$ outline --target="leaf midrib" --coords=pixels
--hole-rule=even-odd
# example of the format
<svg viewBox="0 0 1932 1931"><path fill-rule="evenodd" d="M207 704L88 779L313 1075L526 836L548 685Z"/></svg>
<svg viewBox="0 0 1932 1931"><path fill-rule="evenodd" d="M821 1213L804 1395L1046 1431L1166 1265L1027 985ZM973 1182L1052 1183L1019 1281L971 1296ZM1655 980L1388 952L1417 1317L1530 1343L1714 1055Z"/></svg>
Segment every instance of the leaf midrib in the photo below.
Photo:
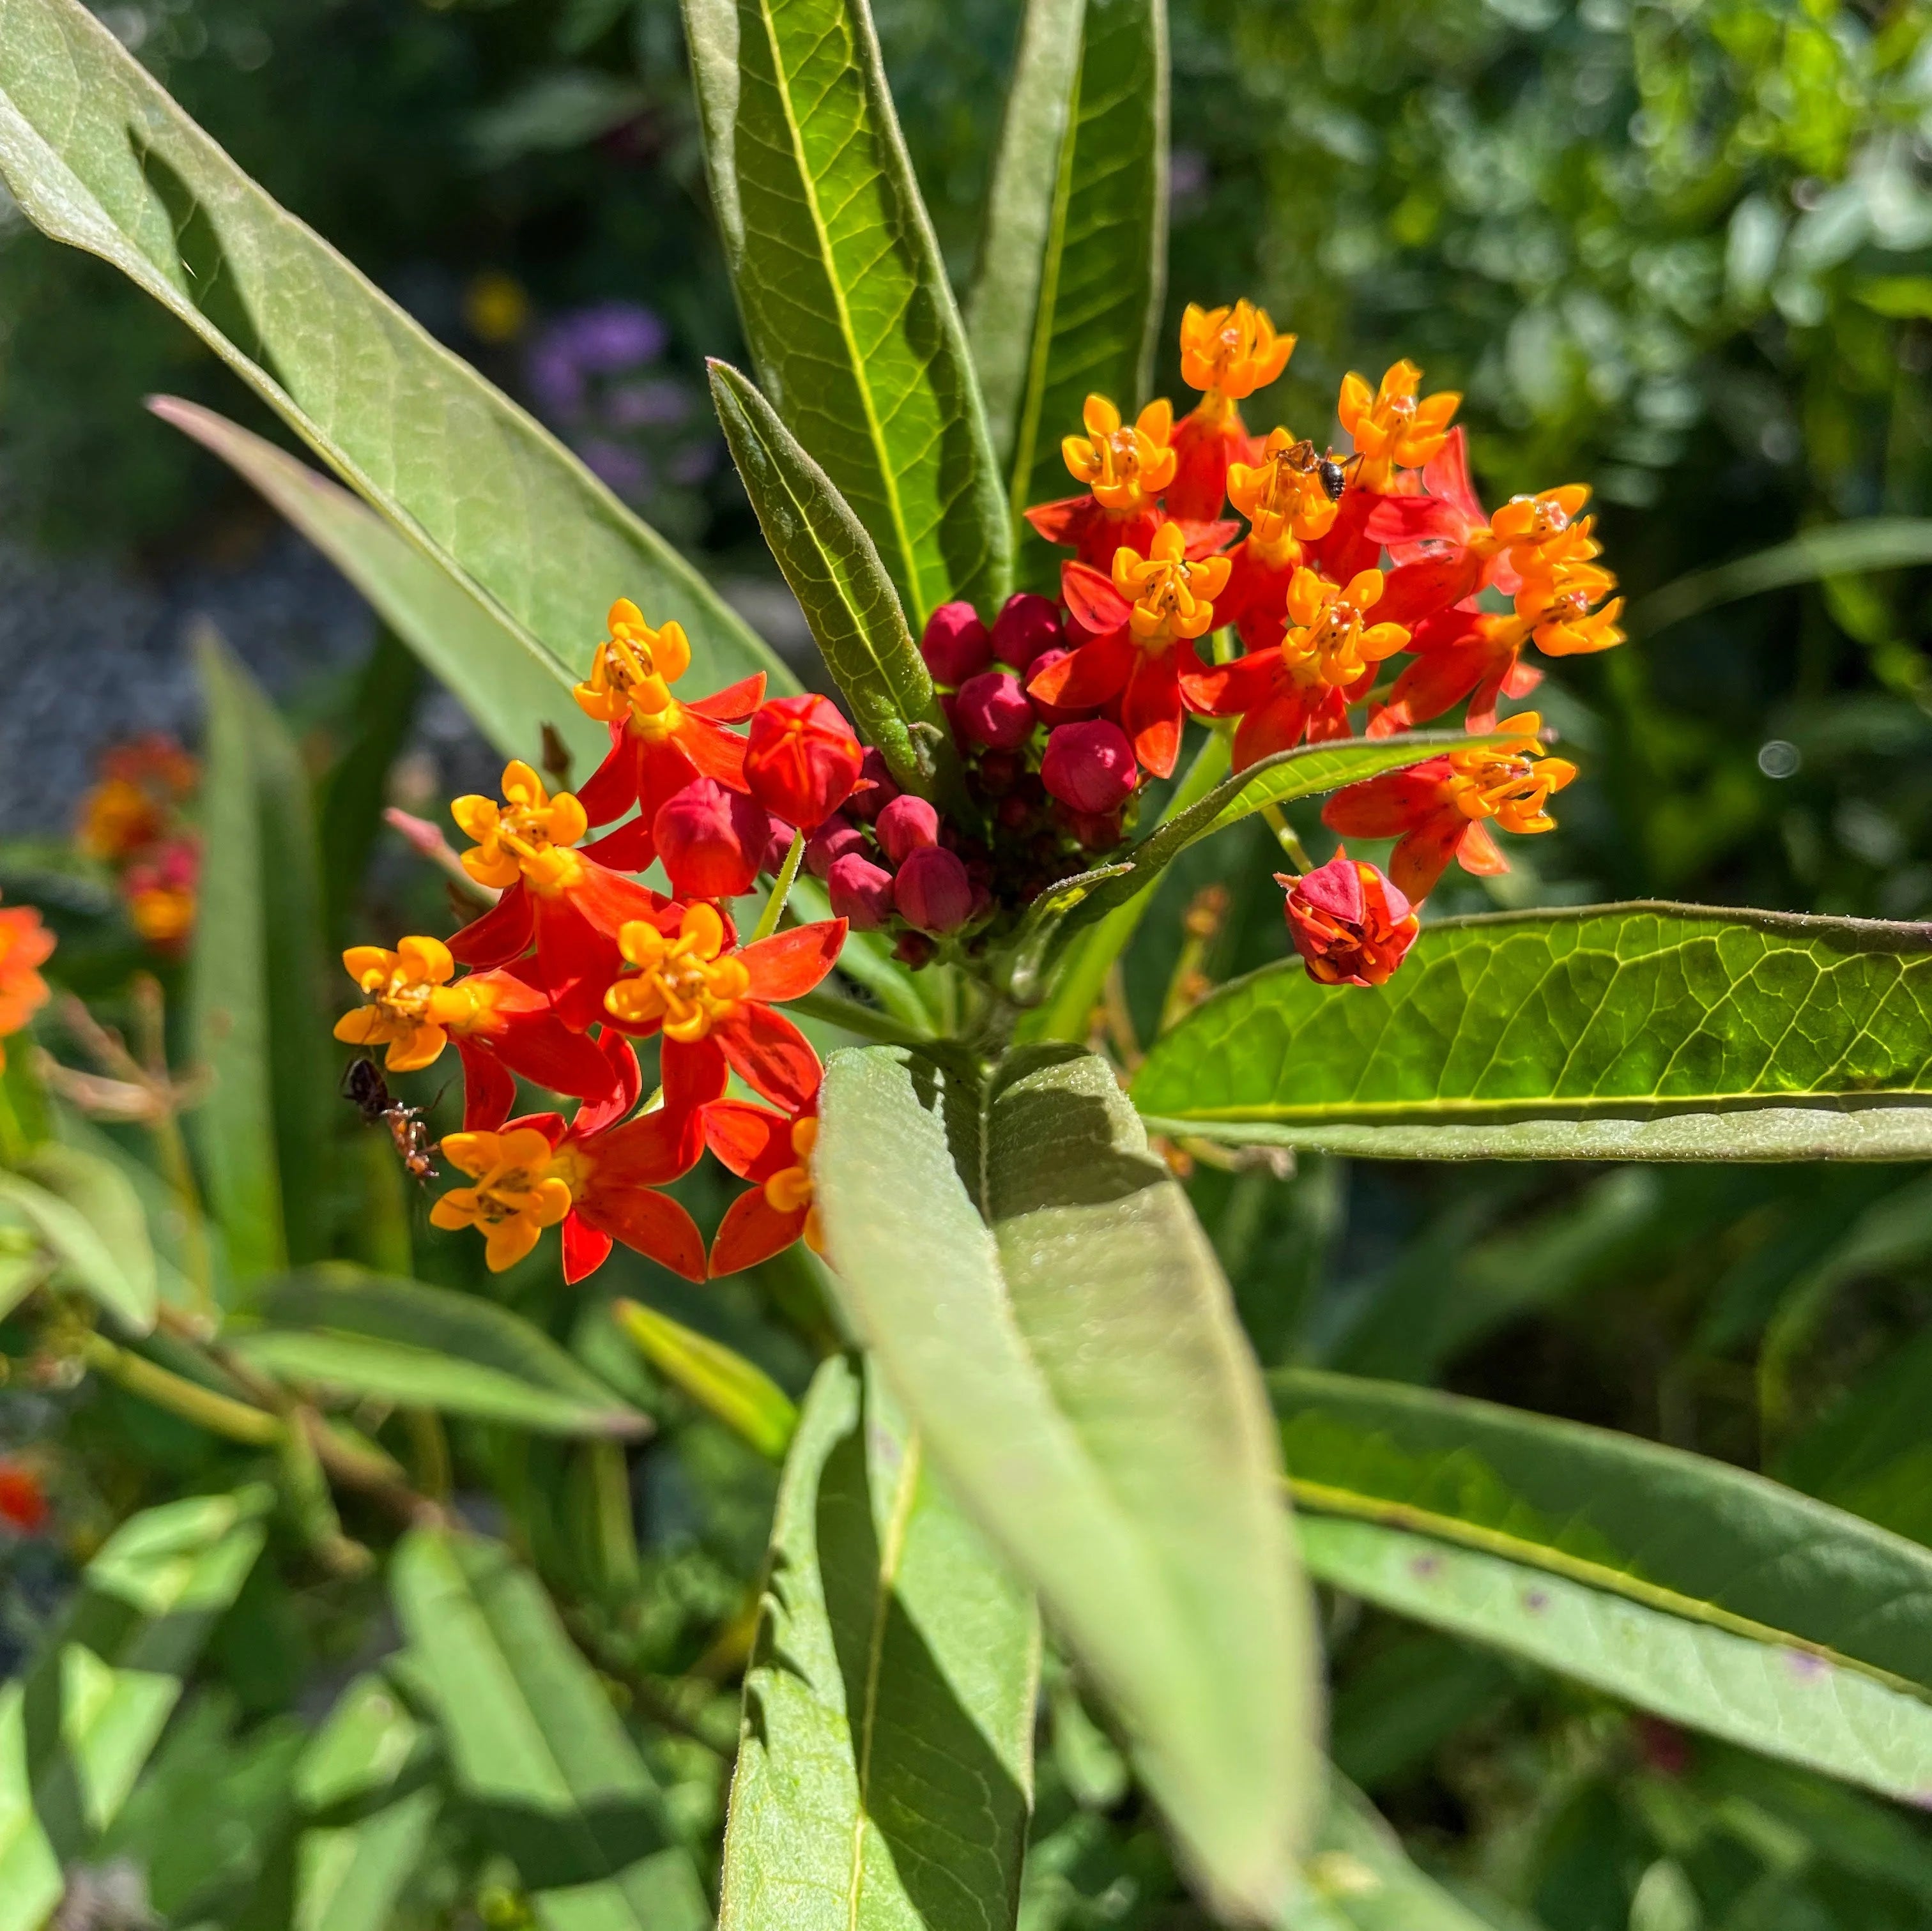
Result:
<svg viewBox="0 0 1932 1931"><path fill-rule="evenodd" d="M856 1762L857 1804L852 1835L851 1867L848 1884L848 1931L860 1931L864 1872L864 1842L868 1825L871 1768L887 1624L922 1463L922 1441L916 1430L908 1434L884 1537L874 1587L860 1730Z"/></svg>
<svg viewBox="0 0 1932 1931"><path fill-rule="evenodd" d="M1742 1615L1618 1568L1498 1530L1411 1504L1290 1475L1286 1484L1297 1507L1313 1515L1335 1516L1418 1533L1616 1594L1649 1608L1772 1646L1800 1651L1922 1702L1932 1702L1932 1686L1923 1685L1823 1644Z"/></svg>
<svg viewBox="0 0 1932 1931"><path fill-rule="evenodd" d="M1258 1122L1338 1126L1355 1124L1438 1124L1465 1120L1487 1123L1514 1114L1523 1124L1614 1118L1668 1120L1684 1114L1744 1114L1792 1108L1840 1114L1908 1110L1912 1102L1932 1102L1932 1086L1774 1090L1751 1093L1636 1094L1586 1098L1529 1095L1495 1099L1360 1101L1348 1098L1295 1104L1268 1101L1188 1110L1168 1110L1145 1117L1192 1122Z"/></svg>
<svg viewBox="0 0 1932 1931"><path fill-rule="evenodd" d="M805 202L818 241L838 330L844 343L898 547L916 610L926 608L922 576L907 524L898 477L893 468L850 316L820 202L818 183L807 158L802 127L794 109L792 72L787 64L770 0L758 0L760 19L765 29L782 109ZM860 79L870 106L870 88L862 71Z"/></svg>

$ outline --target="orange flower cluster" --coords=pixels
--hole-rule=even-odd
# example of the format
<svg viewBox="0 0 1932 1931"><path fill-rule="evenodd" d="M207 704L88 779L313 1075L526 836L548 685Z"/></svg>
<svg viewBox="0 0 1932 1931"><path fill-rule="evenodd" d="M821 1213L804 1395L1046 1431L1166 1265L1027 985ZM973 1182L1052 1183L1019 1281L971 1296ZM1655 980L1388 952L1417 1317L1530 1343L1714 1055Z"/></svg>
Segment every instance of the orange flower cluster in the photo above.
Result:
<svg viewBox="0 0 1932 1931"><path fill-rule="evenodd" d="M50 995L48 986L38 969L54 952L55 937L43 925L38 909L31 906L0 907L0 1068L5 1066L4 1039L22 1030Z"/></svg>
<svg viewBox="0 0 1932 1931"><path fill-rule="evenodd" d="M194 925L200 857L199 841L185 823L182 807L194 796L199 782L199 764L172 736L154 732L109 748L100 758L98 780L81 800L76 836L81 850L116 870L130 921L143 940L160 952L174 955L184 948Z"/></svg>
<svg viewBox="0 0 1932 1931"><path fill-rule="evenodd" d="M434 1225L481 1231L491 1270L512 1267L559 1227L566 1280L588 1276L620 1241L693 1280L752 1265L814 1230L808 1164L822 1069L813 1048L777 1006L816 987L835 964L848 927L842 918L794 927L742 944L726 902L781 865L796 835L814 832L862 786L862 748L836 709L820 698L764 700L762 676L687 705L670 694L691 658L676 624L653 631L628 601L619 601L577 701L611 730L611 752L578 793L552 793L529 765L508 764L499 798L463 796L451 810L471 843L462 868L496 902L447 940L418 934L343 955L364 1002L338 1022L338 1039L383 1053L392 1072L425 1068L453 1044L464 1074L464 1126L442 1141L443 1156L466 1180L435 1201ZM709 1139L728 1168L754 1183L710 1246L664 1186L696 1165ZM514 1117L518 1077L578 1102L572 1117L544 1110ZM660 1100L639 1110L644 1084L634 1041L659 1041ZM668 898L632 877L662 860L674 890ZM724 1099L733 1073L769 1106Z"/></svg>
<svg viewBox="0 0 1932 1931"><path fill-rule="evenodd" d="M1418 367L1399 361L1374 387L1353 373L1342 380L1336 414L1353 448L1341 456L1278 427L1262 439L1248 433L1238 404L1282 372L1295 342L1245 300L1212 311L1190 305L1181 325L1182 373L1202 399L1179 421L1166 400L1150 403L1130 425L1107 398L1088 398L1083 435L1066 439L1065 460L1085 493L1027 511L1040 535L1075 552L1060 569L1066 648L1032 669L1024 688L1035 703L1117 723L1142 769L1164 778L1175 768L1185 714L1232 721L1235 769L1302 742L1394 734L1466 703L1466 728L1490 733L1501 700L1526 696L1542 673L1521 660L1530 645L1548 657L1600 651L1622 641L1614 579L1601 565L1583 485L1567 485L1485 511L1471 481L1454 393L1423 394ZM1573 766L1543 754L1538 719L1528 713L1506 724L1502 746L1456 753L1340 792L1324 814L1330 827L1356 835L1398 838L1390 877L1403 907L1428 895L1452 858L1474 873L1506 869L1488 823L1518 832L1549 829L1546 798L1575 775ZM1294 925L1298 945L1358 896L1352 868L1345 883L1316 888L1327 910ZM1232 630L1242 653L1208 664L1199 641L1215 630Z"/></svg>

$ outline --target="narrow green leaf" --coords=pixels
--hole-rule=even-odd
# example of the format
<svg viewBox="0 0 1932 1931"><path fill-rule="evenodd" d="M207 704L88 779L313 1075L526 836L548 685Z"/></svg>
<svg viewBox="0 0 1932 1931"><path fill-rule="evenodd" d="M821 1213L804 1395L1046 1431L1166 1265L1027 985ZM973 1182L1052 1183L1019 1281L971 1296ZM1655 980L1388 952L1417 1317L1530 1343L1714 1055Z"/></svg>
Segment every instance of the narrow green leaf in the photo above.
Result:
<svg viewBox="0 0 1932 1931"><path fill-rule="evenodd" d="M195 1059L212 1074L212 1093L193 1117L206 1173L210 1204L225 1238L230 1270L242 1282L326 1250L329 1127L334 1075L327 1041L316 853L306 784L296 748L273 709L212 632L199 639L198 659L208 709L202 808L204 859L190 973Z"/></svg>
<svg viewBox="0 0 1932 1931"><path fill-rule="evenodd" d="M798 1409L784 1391L753 1363L728 1347L640 1303L622 1298L612 1303L611 1313L625 1333L657 1371L692 1400L773 1461L782 1460L797 1426Z"/></svg>
<svg viewBox="0 0 1932 1931"><path fill-rule="evenodd" d="M1162 303L1166 253L1168 82L1165 0L1029 0L987 204L977 273L968 307L968 328L996 443L1004 461L1016 538L1048 555L1018 520L1026 506L1072 493L1059 452L1061 436L1078 431L1085 395L1099 391L1130 412L1148 394Z"/></svg>
<svg viewBox="0 0 1932 1931"><path fill-rule="evenodd" d="M295 1850L292 1931L387 1931L404 1888L415 1873L441 1804L440 1792L428 1780L435 1756L430 1738L388 1685L376 1676L362 1676L350 1684L296 1765L294 1789L304 1819Z"/></svg>
<svg viewBox="0 0 1932 1931"><path fill-rule="evenodd" d="M88 1566L79 1597L27 1675L0 1688L0 1931L38 1931L63 1894L63 1866L82 1855L119 1810L155 1744L211 1627L232 1603L260 1552L271 1492L254 1488L232 1495L196 1497L142 1513L117 1529Z"/></svg>
<svg viewBox="0 0 1932 1931"><path fill-rule="evenodd" d="M1840 575L1914 566L1932 562L1932 518L1875 517L1811 529L1790 541L1727 563L1680 577L1639 601L1629 612L1625 625L1632 634L1647 636L1710 608L1773 589Z"/></svg>
<svg viewBox="0 0 1932 1931"><path fill-rule="evenodd" d="M1032 1734L1040 1654L1037 1622L1030 1602L933 1479L920 1441L893 1411L876 1379L836 1357L822 1366L809 1394L780 1490L758 1644L746 1679L744 1715L724 1852L720 1931L790 1931L819 1922L862 1931L1001 1931L1015 1923L1032 1783Z"/></svg>
<svg viewBox="0 0 1932 1931"><path fill-rule="evenodd" d="M0 1206L13 1210L57 1261L62 1273L133 1331L145 1334L154 1327L158 1297L153 1251L130 1236L129 1208L134 1210L134 1229L140 1230L139 1205L122 1177L112 1168L69 1149L49 1145L38 1149L26 1174L0 1171ZM23 1281L38 1279L40 1268L36 1262Z"/></svg>
<svg viewBox="0 0 1932 1931"><path fill-rule="evenodd" d="M455 1786L480 1818L485 1840L516 1864L544 1931L709 1931L711 1918L694 1865L668 1833L661 1793L590 1669L572 1647L542 1589L497 1543L440 1529L418 1528L406 1537L393 1563L392 1586L398 1617L435 1705Z"/></svg>
<svg viewBox="0 0 1932 1931"><path fill-rule="evenodd" d="M866 0L684 0L685 22L703 125L712 197L757 375L786 423L874 536L903 604L918 625L941 602L964 597L989 612L1005 595L1011 563L1005 499L960 320L894 112Z"/></svg>
<svg viewBox="0 0 1932 1931"><path fill-rule="evenodd" d="M608 749L608 734L580 711L569 693L573 679L562 660L503 620L462 577L444 567L346 491L273 445L196 404L164 396L150 402L154 412L228 463L340 568L438 679L462 703L481 731L504 757L531 757L539 724L550 723L588 769Z"/></svg>
<svg viewBox="0 0 1932 1931"><path fill-rule="evenodd" d="M1430 1390L1312 1371L1289 1370L1270 1378L1293 1491L1303 1511L1355 1517L1426 1534L1760 1642L1777 1657L1802 1654L1838 1675L1858 1672L1932 1694L1932 1552L1742 1469L1633 1437Z"/></svg>
<svg viewBox="0 0 1932 1931"><path fill-rule="evenodd" d="M1316 1850L1305 1870L1312 1899L1283 1919L1281 1931L1501 1931L1496 1921L1480 1915L1437 1885L1414 1864L1395 1834L1368 1799L1337 1774L1331 1776L1329 1800Z"/></svg>
<svg viewBox="0 0 1932 1931"><path fill-rule="evenodd" d="M715 359L709 365L713 403L768 543L808 619L826 664L849 703L861 734L878 749L901 785L928 797L944 795L955 811L964 805L964 784L950 727L874 541L826 475L785 426L758 388L737 370Z"/></svg>
<svg viewBox="0 0 1932 1931"><path fill-rule="evenodd" d="M784 667L693 569L542 427L448 351L311 230L281 208L235 166L77 0L0 0L0 173L27 217L54 238L106 259L188 325L358 492L568 670L587 667L605 609L618 596L633 597L655 623L676 618L692 637L699 685L713 688L762 669L789 689Z"/></svg>
<svg viewBox="0 0 1932 1931"><path fill-rule="evenodd" d="M1906 1801L1932 1802L1932 1704L1858 1671L1836 1668L1808 1651L1778 1649L1750 1636L1670 1613L1544 1570L1376 1522L1304 1516L1300 1524L1304 1561L1316 1577L1401 1615L1527 1660L1672 1720Z"/></svg>
<svg viewBox="0 0 1932 1931"><path fill-rule="evenodd" d="M242 1358L274 1375L400 1403L554 1435L629 1437L646 1433L648 1421L538 1329L508 1309L471 1294L367 1274L346 1266L328 1265L268 1283L256 1303L264 1325L234 1330L224 1339Z"/></svg>
<svg viewBox="0 0 1932 1931"><path fill-rule="evenodd" d="M1223 988L1156 1042L1133 1084L1136 1106L1164 1129L1381 1156L1667 1159L1913 1159L1932 1156L1932 935L1924 926L1642 903L1450 920L1426 929L1400 972L1382 988L1320 987L1292 959Z"/></svg>
<svg viewBox="0 0 1932 1931"><path fill-rule="evenodd" d="M1067 934L1120 908L1144 890L1181 852L1199 840L1243 821L1264 808L1324 793L1420 761L1448 748L1495 741L1452 733L1421 733L1373 740L1354 740L1306 745L1272 755L1223 780L1203 796L1168 815L1154 833L1123 854L1120 874L1096 886L1066 921Z"/></svg>
<svg viewBox="0 0 1932 1931"><path fill-rule="evenodd" d="M953 1491L1028 1582L1135 1741L1138 1763L1205 1883L1223 1903L1262 1915L1280 1904L1318 1791L1315 1673L1307 1603L1296 1579L1262 1389L1210 1247L1164 1165L1153 1157L1106 1063L1063 1048L1017 1055L986 1085L883 1047L839 1054L828 1066L814 1174L837 1288Z"/></svg>

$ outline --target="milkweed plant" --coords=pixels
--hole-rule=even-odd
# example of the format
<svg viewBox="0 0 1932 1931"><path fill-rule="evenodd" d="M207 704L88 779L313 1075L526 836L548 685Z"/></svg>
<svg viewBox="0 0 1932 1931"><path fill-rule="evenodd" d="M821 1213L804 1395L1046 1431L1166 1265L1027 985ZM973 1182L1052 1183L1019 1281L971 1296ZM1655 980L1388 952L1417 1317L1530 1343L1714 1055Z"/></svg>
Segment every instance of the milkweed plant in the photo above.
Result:
<svg viewBox="0 0 1932 1931"><path fill-rule="evenodd" d="M1285 1926L1484 1924L1407 1859L1360 1795L1325 1765L1324 1606L1366 1600L1706 1732L1883 1796L1932 1799L1932 1558L1916 1545L1739 1469L1537 1415L1369 1380L1288 1370L1264 1380L1178 1175L1192 1162L1286 1174L1301 1152L1378 1160L1909 1160L1932 1154L1932 952L1924 928L1656 902L1431 917L1451 867L1486 878L1548 830L1579 766L1534 706L1548 663L1624 640L1588 490L1574 481L1486 505L1457 396L1408 361L1342 379L1332 421L1256 427L1297 343L1235 289L1186 290L1178 400L1148 397L1164 292L1167 31L1160 0L1029 0L986 212L980 271L956 301L902 141L864 0L684 0L716 216L752 372L710 365L712 400L766 541L823 661L800 682L706 580L516 406L421 330L197 130L76 0L0 0L0 162L29 220L120 267L199 335L340 481L198 405L154 406L226 461L333 558L507 760L496 794L399 822L458 908L440 931L358 931L327 1045L324 994L280 952L311 839L298 758L238 667L204 649L211 694L197 837L177 821L197 779L166 747L123 755L89 805L86 835L160 952L190 947L191 1075L169 1072L154 981L145 1048L67 1003L92 1071L41 1051L10 1057L1 1200L16 1228L0 1299L35 1323L36 1372L94 1377L224 1445L228 1486L188 1486L113 1527L68 1619L0 1701L0 1931L36 1931L111 1833L211 1630L248 1587L266 1537L343 1579L380 1576L393 1641L364 1657L296 1772L282 1846L219 1922L376 1927L457 1920L452 1861L497 1874L484 1915L561 1930L1011 1927L1034 1881L1027 1863L1036 1712L1074 1699L1203 1905L1228 1921ZM781 1463L768 1555L687 1675L628 1675L607 1626L648 1584L624 1549L641 1386L670 1390ZM1258 816L1278 845L1279 958L1246 978L1178 979L1144 1051L1106 1024L1110 981L1182 853ZM428 1186L426 1240L477 1241L484 1273L468 1288L346 1265L316 1214L333 1087L349 1066L368 1143ZM749 1271L820 1359L796 1408L762 1369L647 1297L599 1299L596 1277L620 1246L692 1284ZM742 1678L722 1845L680 1825L653 1739L701 1726L689 1685ZM0 1030L46 1013L51 937L33 907L0 908ZM545 1518L586 1508L607 1540L589 1584L544 1555ZM50 1498L29 1458L0 1468L0 1516L24 1537L48 1531ZM432 1137L410 1075L460 1078L461 1126ZM86 1120L151 1133L138 1186ZM158 1198L199 1201L194 1233L140 1234ZM532 1442L580 1447L584 1472L550 1490Z"/></svg>

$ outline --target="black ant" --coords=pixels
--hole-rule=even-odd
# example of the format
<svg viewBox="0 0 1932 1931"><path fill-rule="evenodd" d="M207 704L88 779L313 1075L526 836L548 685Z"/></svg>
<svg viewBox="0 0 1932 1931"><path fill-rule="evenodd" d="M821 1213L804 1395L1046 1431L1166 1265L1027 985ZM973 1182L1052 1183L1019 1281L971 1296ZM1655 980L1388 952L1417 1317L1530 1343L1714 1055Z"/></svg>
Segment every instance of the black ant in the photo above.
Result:
<svg viewBox="0 0 1932 1931"><path fill-rule="evenodd" d="M404 1104L390 1093L383 1076L373 1060L364 1057L352 1061L346 1069L341 1085L343 1095L357 1107L365 1126L386 1126L406 1171L421 1185L437 1178L437 1171L428 1147L428 1131L421 1109Z"/></svg>
<svg viewBox="0 0 1932 1931"><path fill-rule="evenodd" d="M1331 502L1339 502L1344 492L1350 471L1364 460L1359 453L1338 460L1332 451L1318 454L1312 442L1304 439L1280 452L1280 459L1298 473L1317 475L1324 494Z"/></svg>

